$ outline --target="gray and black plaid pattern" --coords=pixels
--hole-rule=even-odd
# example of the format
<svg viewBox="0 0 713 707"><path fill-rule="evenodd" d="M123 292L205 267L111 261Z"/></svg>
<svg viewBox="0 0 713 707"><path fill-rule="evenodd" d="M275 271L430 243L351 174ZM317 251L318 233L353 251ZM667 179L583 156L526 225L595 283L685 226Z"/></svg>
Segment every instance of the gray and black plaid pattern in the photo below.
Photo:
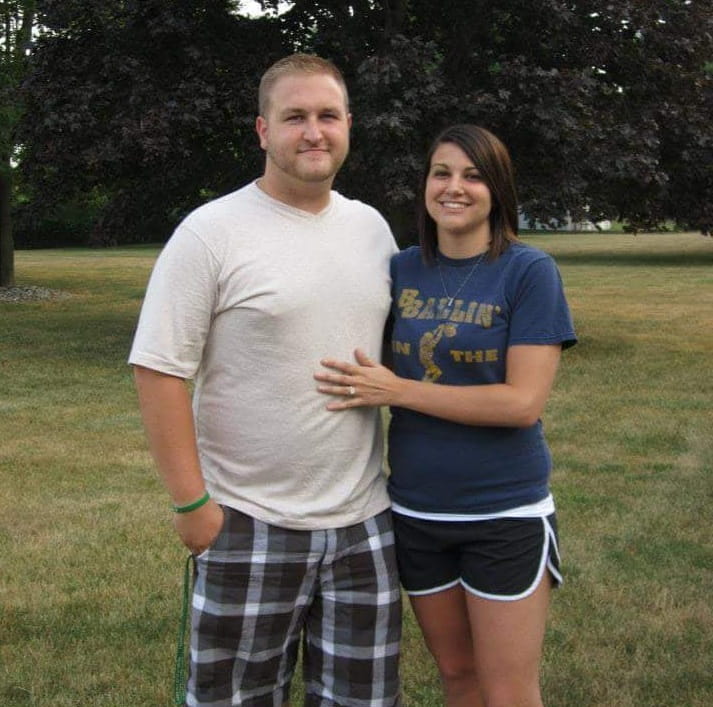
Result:
<svg viewBox="0 0 713 707"><path fill-rule="evenodd" d="M321 531L297 531L271 526L227 507L222 533L211 548L197 557L193 602L190 673L186 705L190 707L280 707L288 698L301 635L303 639L303 665L306 707L390 707L398 704L398 667L401 620L401 598L396 567L390 511L351 527Z"/></svg>

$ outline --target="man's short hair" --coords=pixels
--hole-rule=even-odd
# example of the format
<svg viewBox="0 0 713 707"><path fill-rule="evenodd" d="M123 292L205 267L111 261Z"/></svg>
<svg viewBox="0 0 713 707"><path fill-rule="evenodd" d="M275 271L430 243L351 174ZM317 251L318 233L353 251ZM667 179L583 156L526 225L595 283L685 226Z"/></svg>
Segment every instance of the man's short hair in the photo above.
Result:
<svg viewBox="0 0 713 707"><path fill-rule="evenodd" d="M339 69L330 61L314 55L297 53L279 60L266 70L261 79L259 87L259 114L265 117L269 107L269 99L274 86L279 79L285 76L298 74L327 75L335 79L342 89L344 94L346 108L349 109L349 99L346 84L343 76Z"/></svg>

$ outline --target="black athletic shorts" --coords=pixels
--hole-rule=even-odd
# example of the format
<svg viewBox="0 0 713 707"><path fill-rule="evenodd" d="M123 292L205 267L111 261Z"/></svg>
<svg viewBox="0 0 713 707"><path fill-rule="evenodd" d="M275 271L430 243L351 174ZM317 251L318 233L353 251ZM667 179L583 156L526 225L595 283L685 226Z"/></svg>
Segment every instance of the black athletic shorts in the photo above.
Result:
<svg viewBox="0 0 713 707"><path fill-rule="evenodd" d="M443 521L425 520L393 513L397 555L401 582L408 595L424 595L439 592L459 584L472 594L489 599L509 601L525 598L535 590L546 571L550 573L555 586L562 584L555 513L543 518L504 518L474 521Z"/></svg>

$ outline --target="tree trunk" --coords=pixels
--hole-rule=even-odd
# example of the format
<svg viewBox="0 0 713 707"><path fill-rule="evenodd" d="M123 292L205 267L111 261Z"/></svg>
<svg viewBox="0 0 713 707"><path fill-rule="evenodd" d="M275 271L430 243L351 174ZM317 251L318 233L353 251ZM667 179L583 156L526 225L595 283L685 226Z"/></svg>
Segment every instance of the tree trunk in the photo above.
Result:
<svg viewBox="0 0 713 707"><path fill-rule="evenodd" d="M14 272L14 246L12 230L11 199L11 175L0 170L0 286L9 287L15 285Z"/></svg>
<svg viewBox="0 0 713 707"><path fill-rule="evenodd" d="M27 54L32 38L32 29L35 23L37 0L24 0L18 3L3 3L5 12L5 24L2 33L4 55L0 67L5 75L4 79L9 81L16 94L26 69ZM15 285L14 258L14 243L12 229L12 169L10 157L14 146L14 131L17 121L17 115L8 123L4 120L0 161L0 287L7 287ZM10 116L22 109L19 99L10 112ZM13 96L13 89L6 95Z"/></svg>

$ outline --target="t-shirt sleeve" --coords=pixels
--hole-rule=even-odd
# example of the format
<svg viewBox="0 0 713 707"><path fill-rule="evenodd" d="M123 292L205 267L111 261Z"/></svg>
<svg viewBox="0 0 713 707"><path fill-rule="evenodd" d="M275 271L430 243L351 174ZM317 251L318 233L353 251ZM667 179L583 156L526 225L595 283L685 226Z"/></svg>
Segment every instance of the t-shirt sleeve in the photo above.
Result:
<svg viewBox="0 0 713 707"><path fill-rule="evenodd" d="M577 340L569 307L565 295L562 280L558 269L553 259L547 254L530 263L518 278L513 298L508 346L520 344L561 344L563 349L574 345Z"/></svg>
<svg viewBox="0 0 713 707"><path fill-rule="evenodd" d="M179 226L158 257L149 281L128 362L182 378L192 378L198 370L214 311L217 296L219 268L217 258L194 232L184 226Z"/></svg>

